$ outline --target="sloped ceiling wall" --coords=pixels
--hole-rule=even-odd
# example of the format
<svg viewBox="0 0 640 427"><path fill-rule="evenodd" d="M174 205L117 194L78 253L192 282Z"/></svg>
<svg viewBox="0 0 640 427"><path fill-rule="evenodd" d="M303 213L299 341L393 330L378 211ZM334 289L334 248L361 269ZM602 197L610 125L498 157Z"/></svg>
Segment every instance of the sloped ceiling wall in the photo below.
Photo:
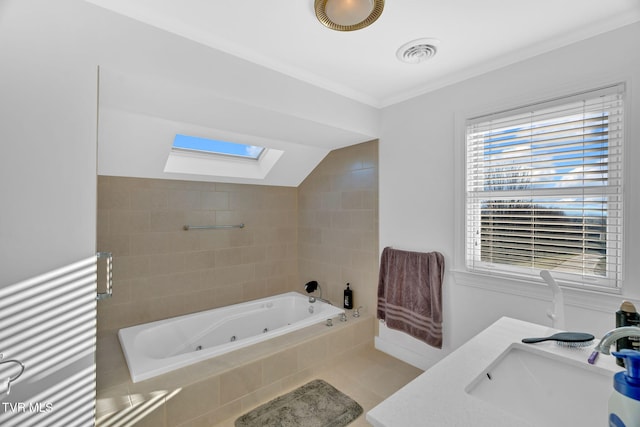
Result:
<svg viewBox="0 0 640 427"><path fill-rule="evenodd" d="M87 30L93 33L97 42L95 51L100 69L99 92L98 173L104 175L249 183L271 185L297 186L330 150L375 139L378 134L379 110L246 61L93 6L88 6L95 18L96 25ZM230 178L216 175L215 169L205 175L165 173L164 167L176 132L270 147L283 150L284 154L264 179Z"/></svg>

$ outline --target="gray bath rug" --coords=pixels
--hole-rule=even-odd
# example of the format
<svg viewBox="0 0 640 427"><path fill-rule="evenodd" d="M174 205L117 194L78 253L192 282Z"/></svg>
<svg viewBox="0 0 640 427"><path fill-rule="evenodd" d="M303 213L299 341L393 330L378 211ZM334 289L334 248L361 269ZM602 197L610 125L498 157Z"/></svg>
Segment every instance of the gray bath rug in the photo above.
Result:
<svg viewBox="0 0 640 427"><path fill-rule="evenodd" d="M295 390L258 407L242 416L235 421L235 427L344 427L361 415L363 410L359 404L323 380L314 380L300 387Z"/></svg>

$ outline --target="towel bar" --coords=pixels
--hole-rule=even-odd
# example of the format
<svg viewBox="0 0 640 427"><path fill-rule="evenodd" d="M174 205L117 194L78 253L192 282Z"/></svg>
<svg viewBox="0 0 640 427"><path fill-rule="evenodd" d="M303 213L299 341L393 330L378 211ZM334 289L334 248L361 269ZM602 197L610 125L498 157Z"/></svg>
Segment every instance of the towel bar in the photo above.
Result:
<svg viewBox="0 0 640 427"><path fill-rule="evenodd" d="M241 224L235 225L212 225L200 226L184 225L183 228L186 232L187 231L191 229L223 229L240 228L244 228L246 224L242 223Z"/></svg>

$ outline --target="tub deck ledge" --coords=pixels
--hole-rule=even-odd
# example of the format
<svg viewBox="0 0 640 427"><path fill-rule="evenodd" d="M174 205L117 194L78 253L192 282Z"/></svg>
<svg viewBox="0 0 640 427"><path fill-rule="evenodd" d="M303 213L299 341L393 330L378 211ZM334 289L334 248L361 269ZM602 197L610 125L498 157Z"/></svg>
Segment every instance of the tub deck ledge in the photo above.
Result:
<svg viewBox="0 0 640 427"><path fill-rule="evenodd" d="M286 388L287 381L305 375L312 376L314 371L364 346L373 346L375 317L366 312L359 318L354 318L348 311L348 320L343 322L337 317L333 318L333 326L329 327L322 323L313 325L206 360L136 383L132 382L117 338L99 341L101 345L117 346L119 350L111 349L112 360L107 361L109 369L98 369L96 418L98 427L122 425L144 425L148 424L121 424L123 419L141 417L152 425L165 425L153 423L154 413L163 414L176 425L195 418L206 417L207 421L228 418L230 411L237 411L243 399L247 399L265 389L275 387ZM188 405L190 409L186 411L177 403L195 399L201 403Z"/></svg>

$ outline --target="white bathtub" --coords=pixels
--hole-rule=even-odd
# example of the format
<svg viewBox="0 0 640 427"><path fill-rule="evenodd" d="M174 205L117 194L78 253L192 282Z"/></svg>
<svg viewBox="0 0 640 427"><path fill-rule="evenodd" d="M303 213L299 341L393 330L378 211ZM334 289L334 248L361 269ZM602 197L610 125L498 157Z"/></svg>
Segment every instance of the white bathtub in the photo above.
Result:
<svg viewBox="0 0 640 427"><path fill-rule="evenodd" d="M316 323L323 322L344 312L343 309L318 301L309 304L308 297L296 292L290 292L275 296L210 310L121 329L118 334L132 380L135 383L207 359L293 331Z"/></svg>

